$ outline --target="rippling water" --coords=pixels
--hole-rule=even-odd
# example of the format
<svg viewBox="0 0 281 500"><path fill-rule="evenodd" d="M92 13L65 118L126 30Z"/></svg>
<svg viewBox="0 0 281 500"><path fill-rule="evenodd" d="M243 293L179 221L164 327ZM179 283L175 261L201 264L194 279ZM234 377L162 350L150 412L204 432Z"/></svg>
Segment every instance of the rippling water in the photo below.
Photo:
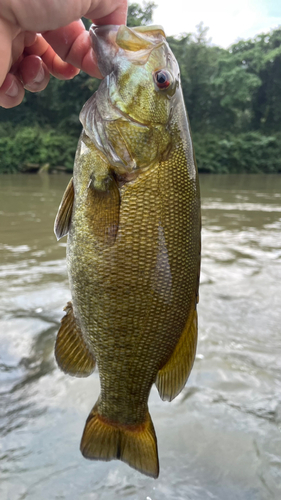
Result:
<svg viewBox="0 0 281 500"><path fill-rule="evenodd" d="M65 238L58 244L53 234L53 221L63 192L68 180L66 176L1 176L0 191L0 344L0 500L98 500L207 500L264 500L281 498L281 240L281 176L202 176L201 183L203 214L203 252L199 315L199 344L194 369L182 394L171 403L162 403L154 387L150 397L150 409L157 433L161 469L159 479L154 480L141 475L120 462L88 462L80 455L79 444L85 421L99 393L99 383L97 373L87 379L73 379L60 372L54 361L53 344L65 304L70 299L65 264Z"/></svg>

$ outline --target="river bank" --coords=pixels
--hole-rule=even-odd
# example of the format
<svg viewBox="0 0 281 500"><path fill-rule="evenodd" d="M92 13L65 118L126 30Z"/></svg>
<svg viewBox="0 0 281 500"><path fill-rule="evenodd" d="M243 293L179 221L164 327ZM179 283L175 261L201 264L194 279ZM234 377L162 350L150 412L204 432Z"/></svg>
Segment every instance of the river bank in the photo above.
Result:
<svg viewBox="0 0 281 500"><path fill-rule="evenodd" d="M194 147L199 173L234 173L272 173L281 173L281 134L266 135L259 132L251 132L236 134L224 132L209 133L193 132ZM8 126L5 130L1 130L2 134L0 138L0 173L11 173L24 172L29 173L42 170L48 170L53 173L65 172L71 173L73 169L74 159L79 136L79 127L76 135L68 135L50 128L30 127L16 127Z"/></svg>

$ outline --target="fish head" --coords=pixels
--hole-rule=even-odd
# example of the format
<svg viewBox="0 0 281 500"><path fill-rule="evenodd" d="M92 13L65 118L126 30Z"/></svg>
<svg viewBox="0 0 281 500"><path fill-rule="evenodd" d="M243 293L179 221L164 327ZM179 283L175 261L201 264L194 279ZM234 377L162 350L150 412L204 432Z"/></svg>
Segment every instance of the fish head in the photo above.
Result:
<svg viewBox="0 0 281 500"><path fill-rule="evenodd" d="M107 25L109 26L92 26L89 31L100 71L104 77L96 93L85 103L80 114L80 119L87 137L104 156L117 175L127 180L136 178L140 172L155 165L159 160L167 157L173 141L170 124L174 123L179 110L184 108L180 83L179 68L176 60L170 49L161 26L156 26L129 28L125 26Z"/></svg>
<svg viewBox="0 0 281 500"><path fill-rule="evenodd" d="M176 60L167 44L165 34L161 26L145 26L133 28L129 28L123 25L119 26L91 26L90 31L93 47L97 56L99 69L106 80L107 96L110 100L113 107L129 118L143 125L167 124L171 115L171 110L176 91L179 86L179 68Z"/></svg>

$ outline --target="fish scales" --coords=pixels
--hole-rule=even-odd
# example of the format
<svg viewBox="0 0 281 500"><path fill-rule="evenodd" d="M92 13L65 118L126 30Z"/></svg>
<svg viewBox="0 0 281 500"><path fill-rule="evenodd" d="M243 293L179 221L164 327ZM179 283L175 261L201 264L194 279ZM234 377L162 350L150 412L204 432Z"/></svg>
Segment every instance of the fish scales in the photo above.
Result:
<svg viewBox="0 0 281 500"><path fill-rule="evenodd" d="M118 458L145 474L157 477L159 472L156 437L148 411L147 403L151 387L155 382L162 398L170 400L177 395L185 384L194 360L197 336L196 304L198 300L198 286L200 262L200 202L197 172L192 143L181 92L177 65L159 27L148 27L147 31L111 26L92 30L94 45L101 59L105 54L116 59L119 52L126 61L125 70L123 60L114 74L114 63L111 72L99 62L101 71L121 80L112 92L109 79L106 87L103 81L96 96L86 104L81 116L84 127L76 155L73 180L61 204L55 224L57 236L68 225L67 261L73 305L69 306L57 339L56 355L59 366L66 372L86 377L97 362L102 392L87 421L81 443L81 451L87 458L107 460ZM91 354L85 375L80 365L75 367L68 347L68 359L62 362L63 345L67 340L65 323L69 314L77 327L83 359ZM137 51L133 51L134 58L128 67L128 48L140 45L141 57L144 58L142 43L148 44L146 59L142 64L136 63ZM106 119L97 127L92 109L104 109L109 117L114 103L113 120ZM157 71L161 85L167 75L173 80L174 87L163 92L157 88ZM140 81L145 77L151 84L136 87L135 71ZM98 93L104 88L111 100L104 102ZM64 210L71 199L71 210ZM151 98L151 91L156 93L155 102ZM123 111L129 111L129 120Z"/></svg>

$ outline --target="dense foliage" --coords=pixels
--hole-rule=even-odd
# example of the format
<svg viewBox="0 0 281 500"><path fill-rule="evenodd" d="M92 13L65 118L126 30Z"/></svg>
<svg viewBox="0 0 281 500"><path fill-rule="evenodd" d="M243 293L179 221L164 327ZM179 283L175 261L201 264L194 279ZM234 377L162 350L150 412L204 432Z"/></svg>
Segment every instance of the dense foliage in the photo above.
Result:
<svg viewBox="0 0 281 500"><path fill-rule="evenodd" d="M180 64L184 98L191 123L199 171L206 172L281 172L281 27L266 34L261 34L250 40L241 40L226 50L211 44L207 37L207 28L199 25L196 34L187 34L177 37L169 37L168 41ZM0 109L0 172L10 172L22 169L29 163L41 165L47 163L52 167L63 166L71 170L77 141L81 127L78 118L81 107L97 88L99 83L82 72L73 81L59 81L53 78L46 90L38 94L27 93L22 106L9 110ZM128 25L133 26L151 23L155 4L150 2L141 7L135 2L129 8Z"/></svg>

